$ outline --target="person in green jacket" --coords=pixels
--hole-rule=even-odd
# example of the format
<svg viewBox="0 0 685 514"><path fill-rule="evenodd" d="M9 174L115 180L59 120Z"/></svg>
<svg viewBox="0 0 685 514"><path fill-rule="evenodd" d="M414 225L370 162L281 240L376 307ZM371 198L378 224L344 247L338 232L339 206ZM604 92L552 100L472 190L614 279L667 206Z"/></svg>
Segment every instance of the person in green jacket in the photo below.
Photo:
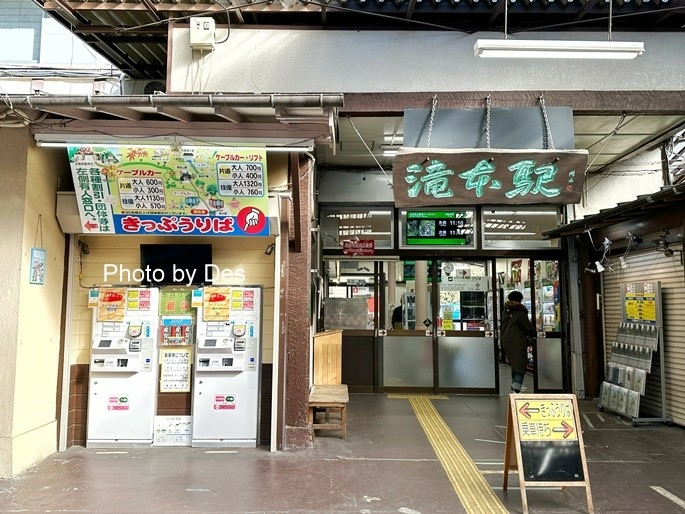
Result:
<svg viewBox="0 0 685 514"><path fill-rule="evenodd" d="M520 291L512 291L507 298L501 324L501 331L500 335L502 346L511 365L511 373L512 379L511 392L516 393L520 392L527 368L528 360L527 356L528 338L536 336L536 329L529 319L526 307L522 304L523 296Z"/></svg>

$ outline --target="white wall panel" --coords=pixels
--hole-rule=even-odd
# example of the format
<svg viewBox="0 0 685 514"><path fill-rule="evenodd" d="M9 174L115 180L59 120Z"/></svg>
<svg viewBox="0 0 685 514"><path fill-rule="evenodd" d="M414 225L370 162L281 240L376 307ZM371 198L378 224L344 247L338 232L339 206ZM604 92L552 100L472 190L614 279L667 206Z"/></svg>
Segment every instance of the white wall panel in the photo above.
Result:
<svg viewBox="0 0 685 514"><path fill-rule="evenodd" d="M215 45L213 52L192 51L189 45L189 29L185 27L172 28L170 51L170 90L174 92L289 93L457 91L525 91L536 90L621 91L682 90L682 71L685 67L685 52L672 52L673 48L685 47L685 33L617 33L612 36L614 41L644 41L645 53L637 59L622 61L550 59L495 59L475 58L473 48L477 38L502 38L502 34L489 32L472 34L423 31L281 30L232 29L227 42ZM564 40L606 40L606 34L599 33L563 33ZM537 33L514 34L508 39L559 39L559 33ZM225 37L225 28L217 27L217 40Z"/></svg>

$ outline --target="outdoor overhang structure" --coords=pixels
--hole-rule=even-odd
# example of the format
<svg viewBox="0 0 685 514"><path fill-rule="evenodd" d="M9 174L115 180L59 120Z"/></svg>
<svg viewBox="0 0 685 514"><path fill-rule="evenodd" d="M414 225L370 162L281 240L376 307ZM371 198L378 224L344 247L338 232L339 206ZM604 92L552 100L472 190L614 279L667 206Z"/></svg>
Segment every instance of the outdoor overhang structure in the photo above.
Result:
<svg viewBox="0 0 685 514"><path fill-rule="evenodd" d="M633 201L621 203L614 208L601 210L597 213L547 231L542 232L543 236L551 239L577 236L590 230L607 228L617 224L646 217L658 210L667 209L675 202L683 202L685 191L685 183L672 186L663 187L659 192L639 196Z"/></svg>
<svg viewBox="0 0 685 514"><path fill-rule="evenodd" d="M199 95L71 96L46 95L18 96L10 95L5 98L8 112L21 113L23 117L36 119L47 112L51 117L31 126L37 144L125 142L231 145L262 145L276 147L312 148L315 143L327 143L335 147L335 126L338 109L344 106L343 94L260 94L238 95Z"/></svg>

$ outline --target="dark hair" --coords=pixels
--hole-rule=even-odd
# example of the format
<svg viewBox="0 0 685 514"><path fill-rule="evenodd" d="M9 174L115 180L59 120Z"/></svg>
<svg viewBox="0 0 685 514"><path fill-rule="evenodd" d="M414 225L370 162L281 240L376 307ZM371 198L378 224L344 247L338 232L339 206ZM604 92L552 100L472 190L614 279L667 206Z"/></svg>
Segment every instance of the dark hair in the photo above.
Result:
<svg viewBox="0 0 685 514"><path fill-rule="evenodd" d="M515 290L515 291L510 292L507 298L511 301L520 303L523 299L523 296L521 292Z"/></svg>

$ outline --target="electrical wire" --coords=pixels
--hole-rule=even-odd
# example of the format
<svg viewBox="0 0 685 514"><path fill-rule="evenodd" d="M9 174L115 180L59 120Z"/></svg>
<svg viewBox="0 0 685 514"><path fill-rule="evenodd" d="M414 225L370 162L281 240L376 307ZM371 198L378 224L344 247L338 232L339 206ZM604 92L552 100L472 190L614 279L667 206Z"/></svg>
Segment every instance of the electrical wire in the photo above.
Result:
<svg viewBox="0 0 685 514"><path fill-rule="evenodd" d="M450 31L459 32L466 34L468 34L472 32L464 30L446 26L417 20L402 18L395 16L380 13L370 12L339 6L334 6L329 4L311 0L300 0L300 3L307 5L312 5L327 9L328 10L336 10L346 12L362 14L368 16L404 22L404 23L417 25Z"/></svg>
<svg viewBox="0 0 685 514"><path fill-rule="evenodd" d="M220 3L219 0L212 0L214 4L218 5L223 8L226 12L227 22L227 32L226 37L222 40L215 43L216 44L221 44L226 42L229 38L231 30L230 12L227 7Z"/></svg>
<svg viewBox="0 0 685 514"><path fill-rule="evenodd" d="M127 27L118 27L110 24L102 25L102 27L108 27L114 29L116 33L126 32L128 31L142 29L155 26L162 25L174 22L187 20L198 16L215 14L215 11L211 11L207 10L176 18L170 18L153 22ZM273 0L260 0L246 5L240 5L232 7L227 7L219 4L227 13L235 10L239 10L247 6L252 7L260 5L273 3ZM215 1L214 3L219 3Z"/></svg>
<svg viewBox="0 0 685 514"><path fill-rule="evenodd" d="M357 128L352 120L348 114L347 118L350 123L356 134L367 150L376 163L388 182L388 186L392 189L393 185L385 170L371 150L368 145L359 132Z"/></svg>
<svg viewBox="0 0 685 514"><path fill-rule="evenodd" d="M600 251L600 248L596 247L595 245L591 234L592 228L588 228L587 231L591 244L595 252L596 251Z"/></svg>

